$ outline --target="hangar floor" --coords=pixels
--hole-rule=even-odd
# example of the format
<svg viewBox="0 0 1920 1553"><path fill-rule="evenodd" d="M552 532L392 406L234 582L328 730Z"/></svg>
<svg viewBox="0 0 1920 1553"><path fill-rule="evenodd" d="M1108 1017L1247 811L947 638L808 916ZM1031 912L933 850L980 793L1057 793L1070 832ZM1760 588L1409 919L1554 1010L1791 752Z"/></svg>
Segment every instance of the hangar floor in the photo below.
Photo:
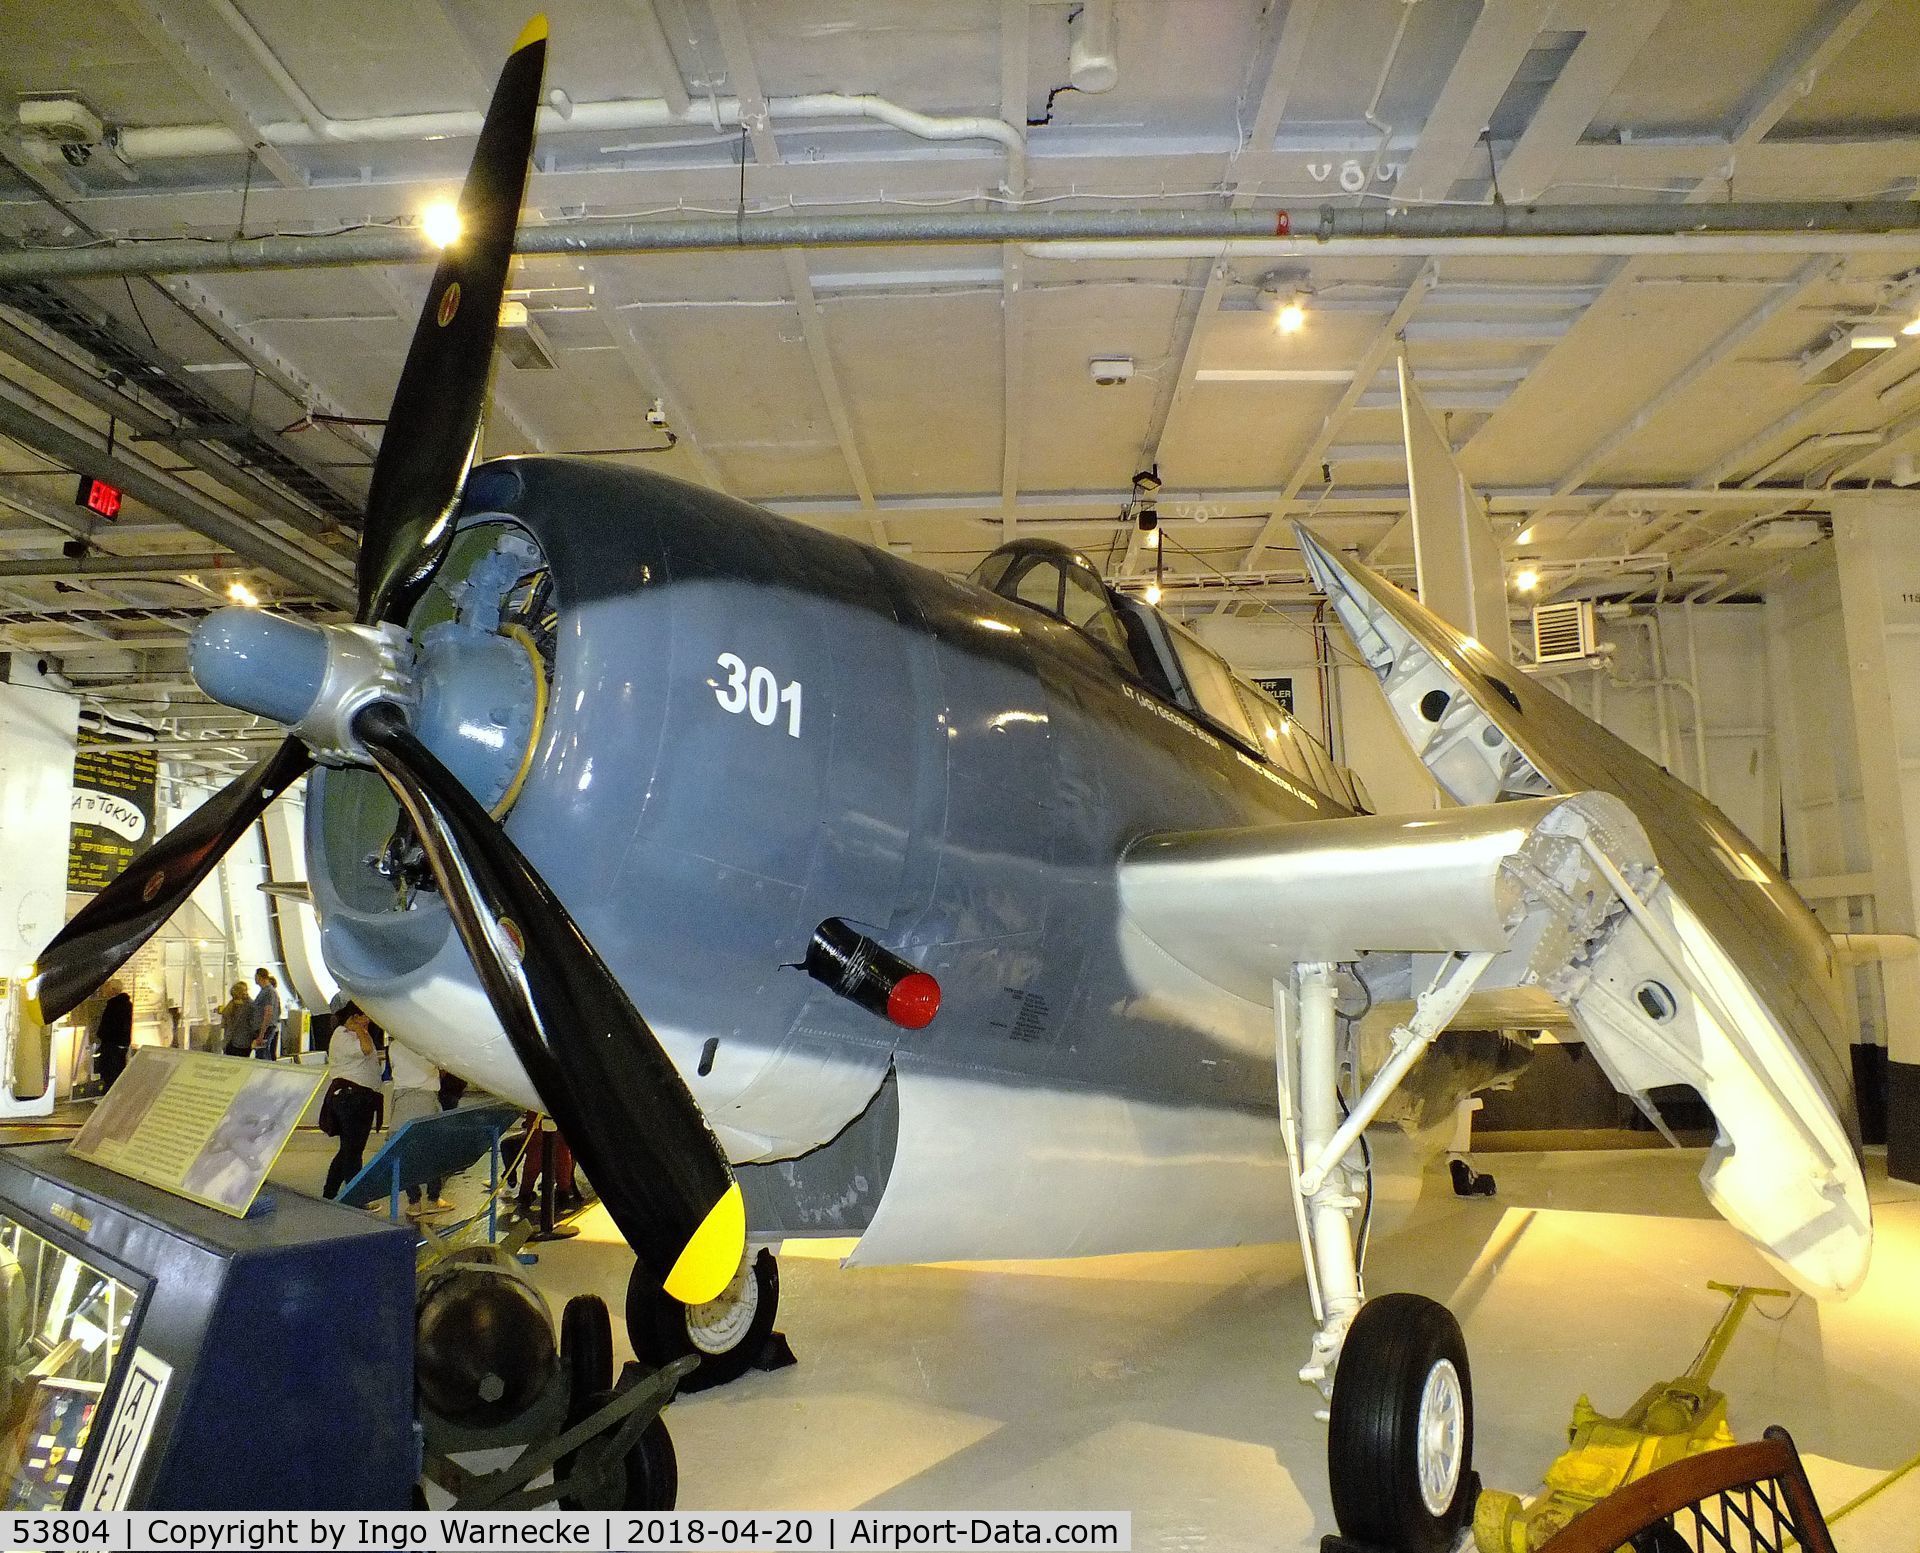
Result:
<svg viewBox="0 0 1920 1553"><path fill-rule="evenodd" d="M1309 1331L1296 1250L1286 1247L1051 1263L842 1271L829 1256L783 1256L781 1321L801 1364L677 1403L669 1415L680 1457L683 1505L719 1508L1131 1508L1137 1549L1312 1549L1325 1528L1324 1432L1294 1374ZM1437 1179L1409 1228L1376 1244L1368 1267L1375 1289L1410 1288L1447 1298L1467 1329L1478 1408L1478 1466L1489 1483L1526 1491L1559 1447L1572 1401L1584 1389L1601 1409L1624 1410L1650 1382L1684 1371L1723 1305L1706 1280L1775 1282L1762 1261L1706 1207L1696 1182L1697 1150L1488 1156L1500 1197L1456 1200ZM1748 1319L1719 1375L1743 1438L1776 1421L1792 1429L1829 1511L1920 1450L1920 1190L1887 1180L1880 1160L1870 1161L1879 1240L1867 1288L1844 1307L1770 1301ZM587 1215L579 1239L544 1248L536 1276L556 1305L575 1292L600 1291L617 1308L630 1260L603 1216ZM1837 1526L1840 1550L1912 1546L1920 1511L1920 1471ZM318 1181L325 1141L303 1133L281 1164L289 1185Z"/></svg>

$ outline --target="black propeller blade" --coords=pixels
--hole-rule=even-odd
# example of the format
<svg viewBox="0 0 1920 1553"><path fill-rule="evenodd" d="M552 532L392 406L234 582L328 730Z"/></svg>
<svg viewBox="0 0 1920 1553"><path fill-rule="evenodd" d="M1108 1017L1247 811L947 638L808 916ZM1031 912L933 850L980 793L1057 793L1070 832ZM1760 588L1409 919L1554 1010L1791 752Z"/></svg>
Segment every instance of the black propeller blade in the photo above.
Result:
<svg viewBox="0 0 1920 1553"><path fill-rule="evenodd" d="M475 449L505 282L510 265L543 79L547 32L545 17L536 17L523 31L498 80L459 201L460 234L437 266L394 398L371 480L358 568L358 620L363 623L404 620L446 555L453 531L452 514Z"/></svg>
<svg viewBox="0 0 1920 1553"><path fill-rule="evenodd" d="M556 896L482 806L410 730L397 707L378 702L359 714L353 728L409 816L464 945L525 1071L575 1149L628 1243L669 1294L692 1305L717 1297L739 1267L744 1250L744 1213L740 1190L686 1084L645 1022Z"/></svg>
<svg viewBox="0 0 1920 1553"><path fill-rule="evenodd" d="M624 1236L667 1294L690 1304L715 1299L738 1270L745 1250L744 1204L725 1157L679 1072L558 899L490 816L409 728L399 707L377 700L355 716L352 729L409 816L485 992L536 1089L583 1159ZM436 270L396 393L372 479L358 570L358 621L365 626L404 621L450 550L454 514L475 445L540 97L548 29L539 17L522 34L496 88L459 204L462 232ZM176 828L74 919L42 956L37 983L43 1017L56 1018L84 1000L171 914L273 797L310 768L313 758L297 736Z"/></svg>
<svg viewBox="0 0 1920 1553"><path fill-rule="evenodd" d="M249 829L272 800L301 777L314 762L300 740L291 738L164 835L70 920L39 957L29 989L44 1023L60 1018L91 996L186 900L240 836Z"/></svg>
<svg viewBox="0 0 1920 1553"><path fill-rule="evenodd" d="M372 481L359 561L359 619L364 622L403 617L446 555L460 489L474 447L540 98L547 34L544 16L526 27L496 87L460 200L463 234L438 266L396 392ZM223 791L146 853L74 917L37 960L35 981L42 1018L56 1020L93 994L171 915L273 798L310 768L312 759L297 740L293 740Z"/></svg>

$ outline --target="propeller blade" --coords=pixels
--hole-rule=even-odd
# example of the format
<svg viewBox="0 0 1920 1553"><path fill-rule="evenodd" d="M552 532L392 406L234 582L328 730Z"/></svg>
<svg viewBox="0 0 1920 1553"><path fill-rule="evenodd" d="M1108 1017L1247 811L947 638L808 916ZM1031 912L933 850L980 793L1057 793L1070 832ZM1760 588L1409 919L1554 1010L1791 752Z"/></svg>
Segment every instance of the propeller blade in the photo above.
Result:
<svg viewBox="0 0 1920 1553"><path fill-rule="evenodd" d="M353 728L412 821L467 952L523 1067L557 1123L577 1152L624 1237L667 1293L689 1305L718 1297L740 1266L745 1247L744 1209L739 1187L696 1101L649 1027L553 892L486 811L412 732L396 706L376 702L357 715Z"/></svg>
<svg viewBox="0 0 1920 1553"><path fill-rule="evenodd" d="M291 738L161 837L66 925L39 957L29 987L45 1022L52 1023L89 998L181 906L232 845L249 829L272 800L301 777L314 763L304 744Z"/></svg>
<svg viewBox="0 0 1920 1553"><path fill-rule="evenodd" d="M444 558L452 538L452 514L475 450L505 282L511 259L541 92L547 39L546 18L538 15L524 29L498 80L459 200L460 231L435 270L391 407L371 481L358 567L358 619L363 625L405 618Z"/></svg>

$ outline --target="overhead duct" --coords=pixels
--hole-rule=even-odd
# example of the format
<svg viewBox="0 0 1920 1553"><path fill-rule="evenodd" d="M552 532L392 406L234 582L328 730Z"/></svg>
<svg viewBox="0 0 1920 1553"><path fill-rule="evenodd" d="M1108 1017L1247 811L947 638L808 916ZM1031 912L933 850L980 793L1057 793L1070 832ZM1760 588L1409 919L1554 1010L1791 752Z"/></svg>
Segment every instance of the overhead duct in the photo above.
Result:
<svg viewBox="0 0 1920 1553"><path fill-rule="evenodd" d="M1007 182L1017 188L1025 151L1024 130L992 116L932 116L872 94L817 93L766 100L766 114L773 123L863 118L929 141L984 139L1001 144L1008 153ZM483 118L478 111L456 110L350 119L315 118L260 125L259 139L274 148L356 146L474 138ZM538 134L599 133L687 127L724 129L740 127L744 110L739 97L703 99L680 109L663 99L619 99L541 107L537 119ZM222 123L197 123L162 126L124 126L111 131L111 149L127 163L244 155L251 147L245 138ZM32 105L43 120L85 125L83 104L41 100Z"/></svg>
<svg viewBox="0 0 1920 1553"><path fill-rule="evenodd" d="M1311 256L1343 244L1365 253L1451 251L1481 243L1483 252L1514 253L1556 242L1581 253L1607 251L1615 244L1645 243L1679 252L1911 250L1920 227L1920 203L1882 202L1761 202L1690 207L1662 203L1522 206L1459 206L1377 209L1322 207L1295 223L1289 211L1157 209L1153 210L961 209L832 215L787 212L666 220L595 219L520 228L514 248L523 255L623 254L710 249L1060 241L1063 257L1099 254L1102 241L1167 243L1141 252L1162 258L1188 244L1211 254L1238 240L1236 251ZM313 268L433 261L439 250L417 229L376 227L323 235L133 240L0 252L0 283L49 278Z"/></svg>

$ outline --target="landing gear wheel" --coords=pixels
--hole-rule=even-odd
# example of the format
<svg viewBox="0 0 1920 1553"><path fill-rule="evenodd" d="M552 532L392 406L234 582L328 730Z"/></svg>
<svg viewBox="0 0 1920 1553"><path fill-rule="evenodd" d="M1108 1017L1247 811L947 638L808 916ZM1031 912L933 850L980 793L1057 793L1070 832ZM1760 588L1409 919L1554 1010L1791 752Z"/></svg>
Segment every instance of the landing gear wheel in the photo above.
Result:
<svg viewBox="0 0 1920 1553"><path fill-rule="evenodd" d="M618 1509L633 1511L661 1511L673 1509L677 1502L677 1457L664 1417L654 1417L624 1456L611 1504L586 1503L564 1494L560 1496L560 1506L569 1511ZM580 1416L584 1418L613 1401L613 1391L601 1391L583 1400ZM573 1468L573 1452L556 1463L556 1476L564 1477ZM591 1449L592 1441L581 1450Z"/></svg>
<svg viewBox="0 0 1920 1553"><path fill-rule="evenodd" d="M598 1296L584 1295L569 1299L563 1311L559 1350L569 1378L569 1424L587 1415L581 1409L589 1396L610 1390L613 1383L613 1344L610 1313L605 1301Z"/></svg>
<svg viewBox="0 0 1920 1553"><path fill-rule="evenodd" d="M716 1300L690 1308L664 1294L638 1266L629 1282L627 1305L629 1336L638 1358L649 1365L661 1366L689 1354L696 1356L699 1366L682 1380L678 1389L685 1394L734 1381L751 1367L771 1333L777 1313L779 1293L777 1262L771 1251L763 1250L748 1258Z"/></svg>
<svg viewBox="0 0 1920 1553"><path fill-rule="evenodd" d="M696 1355L700 1365L680 1382L679 1391L687 1394L733 1381L751 1368L771 1333L778 1309L779 1283L776 1258L768 1250L749 1257L720 1296L702 1306L686 1307L658 1288L638 1265L629 1282L626 1310L630 1341L640 1361L657 1368L688 1354Z"/></svg>
<svg viewBox="0 0 1920 1553"><path fill-rule="evenodd" d="M1472 1397L1466 1348L1458 1323L1443 1305L1418 1295L1397 1292L1367 1302L1348 1331L1336 1370L1329 1430L1329 1479L1335 1518L1343 1535L1353 1540L1410 1553L1448 1553L1471 1513L1476 1481L1471 1470Z"/></svg>

